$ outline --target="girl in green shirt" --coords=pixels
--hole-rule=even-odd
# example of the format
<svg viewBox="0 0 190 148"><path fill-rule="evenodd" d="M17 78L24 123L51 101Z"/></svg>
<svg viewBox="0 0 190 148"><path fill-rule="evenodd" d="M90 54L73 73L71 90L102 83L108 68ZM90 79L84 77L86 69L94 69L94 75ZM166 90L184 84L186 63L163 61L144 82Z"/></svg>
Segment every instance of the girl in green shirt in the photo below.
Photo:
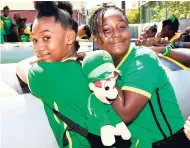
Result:
<svg viewBox="0 0 190 148"><path fill-rule="evenodd" d="M132 136L133 148L152 148L152 143L169 137L177 132L183 127L184 121L183 117L178 105L174 91L168 79L165 71L162 67L155 53L151 49L143 47L138 47L130 48L130 34L128 30L128 20L124 12L120 9L114 6L106 6L101 8L100 8L94 12L90 20L90 28L94 39L94 43L99 46L103 50L105 50L112 55L115 66L122 72L122 76L118 80L118 85L121 89L118 88L119 94L117 99L112 104L113 107L123 120L127 124ZM163 109L162 113L160 110L160 105ZM159 121L157 125L156 119ZM160 100L161 105L158 104ZM161 128L158 128L160 124Z"/></svg>

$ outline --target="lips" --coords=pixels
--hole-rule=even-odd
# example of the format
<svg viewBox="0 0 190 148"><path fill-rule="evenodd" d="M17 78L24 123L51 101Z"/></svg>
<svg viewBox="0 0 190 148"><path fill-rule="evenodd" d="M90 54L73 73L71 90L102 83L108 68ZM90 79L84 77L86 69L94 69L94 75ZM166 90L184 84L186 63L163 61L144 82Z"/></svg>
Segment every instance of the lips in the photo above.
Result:
<svg viewBox="0 0 190 148"><path fill-rule="evenodd" d="M119 44L124 42L122 41L119 41L110 43L111 44Z"/></svg>

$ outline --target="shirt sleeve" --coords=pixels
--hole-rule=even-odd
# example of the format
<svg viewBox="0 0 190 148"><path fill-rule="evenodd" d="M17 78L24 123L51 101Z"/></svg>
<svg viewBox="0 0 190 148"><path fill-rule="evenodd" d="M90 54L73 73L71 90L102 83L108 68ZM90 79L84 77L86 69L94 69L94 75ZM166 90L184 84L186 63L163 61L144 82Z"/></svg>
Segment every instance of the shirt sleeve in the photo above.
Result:
<svg viewBox="0 0 190 148"><path fill-rule="evenodd" d="M48 81L51 81L51 76L50 71L51 67L49 65L51 64L45 63L37 63L33 65L32 66L29 70L28 75L28 85L31 92L31 93L37 97L43 97L43 94L48 91L48 87L49 88L47 84L48 84Z"/></svg>
<svg viewBox="0 0 190 148"><path fill-rule="evenodd" d="M156 55L151 55L153 56L147 55L141 55L143 56L138 56L133 58L130 64L126 65L127 66L127 70L122 74L122 90L125 90L132 91L147 97L147 98L151 98L152 93L154 92L157 87L157 78L159 74L160 65L159 64Z"/></svg>

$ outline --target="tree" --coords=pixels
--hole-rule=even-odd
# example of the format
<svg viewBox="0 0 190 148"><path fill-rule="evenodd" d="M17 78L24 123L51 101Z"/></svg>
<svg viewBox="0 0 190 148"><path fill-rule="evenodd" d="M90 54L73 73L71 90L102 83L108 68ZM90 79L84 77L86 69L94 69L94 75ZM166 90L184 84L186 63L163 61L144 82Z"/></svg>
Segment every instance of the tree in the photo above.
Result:
<svg viewBox="0 0 190 148"><path fill-rule="evenodd" d="M151 21L153 22L158 21L162 21L169 18L170 16L175 16L179 19L185 19L190 18L190 1L170 1L166 2L149 2L149 3L151 7L151 11L153 11L153 15ZM166 18L166 10L167 12L167 16L168 18ZM166 7L167 5L167 9Z"/></svg>
<svg viewBox="0 0 190 148"><path fill-rule="evenodd" d="M140 18L139 20L140 15L139 14L139 10L137 9L132 10L128 11L127 16L129 23L130 24L137 24L141 22L139 22Z"/></svg>
<svg viewBox="0 0 190 148"><path fill-rule="evenodd" d="M91 18L92 14L97 10L105 6L115 6L116 5L115 2L108 2L106 3L98 4L96 7L91 10L90 11L88 17Z"/></svg>

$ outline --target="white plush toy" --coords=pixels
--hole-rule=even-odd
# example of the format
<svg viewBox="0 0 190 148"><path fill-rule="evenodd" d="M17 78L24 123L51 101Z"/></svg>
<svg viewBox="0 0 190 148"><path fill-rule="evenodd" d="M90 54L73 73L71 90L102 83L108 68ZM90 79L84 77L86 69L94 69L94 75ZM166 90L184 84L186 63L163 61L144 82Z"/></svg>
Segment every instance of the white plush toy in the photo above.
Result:
<svg viewBox="0 0 190 148"><path fill-rule="evenodd" d="M121 136L123 140L129 140L131 136L130 132L125 124L117 114L114 110L110 104L117 98L118 94L118 92L116 88L116 83L118 76L119 71L115 69L112 59L111 55L107 52L102 50L98 51L94 51L90 53L84 58L82 66L83 70L83 71L89 82L89 87L92 92L93 92L90 96L88 100L88 103L89 117L86 123L87 123L88 131L94 134L99 135L101 136L102 142L104 146L111 146L116 142L115 140L115 136Z"/></svg>

